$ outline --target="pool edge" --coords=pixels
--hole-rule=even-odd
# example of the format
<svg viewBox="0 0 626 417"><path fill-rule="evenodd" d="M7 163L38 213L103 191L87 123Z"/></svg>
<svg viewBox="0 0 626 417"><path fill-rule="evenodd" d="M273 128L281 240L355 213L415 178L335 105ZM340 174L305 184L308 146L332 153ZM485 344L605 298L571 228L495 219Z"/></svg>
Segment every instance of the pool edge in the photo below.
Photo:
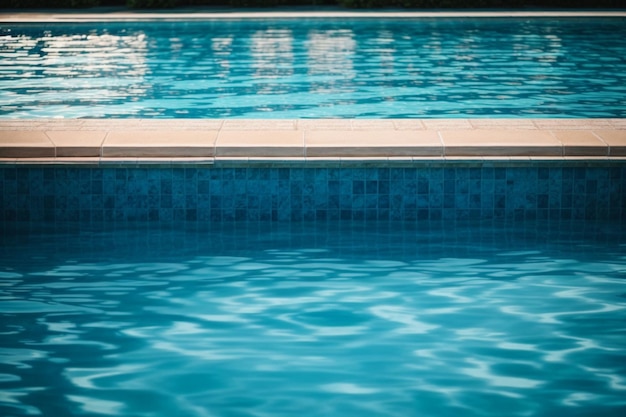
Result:
<svg viewBox="0 0 626 417"><path fill-rule="evenodd" d="M230 162L243 163L315 163L368 161L381 163L484 161L626 161L626 119L291 119L285 120L253 119L0 119L0 164L163 164L182 163L205 164Z"/></svg>

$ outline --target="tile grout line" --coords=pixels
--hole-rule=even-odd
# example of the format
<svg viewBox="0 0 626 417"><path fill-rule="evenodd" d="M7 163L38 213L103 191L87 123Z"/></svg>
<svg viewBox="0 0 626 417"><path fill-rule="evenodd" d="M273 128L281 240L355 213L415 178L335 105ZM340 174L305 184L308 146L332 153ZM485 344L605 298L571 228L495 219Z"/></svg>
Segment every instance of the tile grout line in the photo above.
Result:
<svg viewBox="0 0 626 417"><path fill-rule="evenodd" d="M217 153L217 143L219 135L221 131L221 122L219 126L215 135L212 146L213 147L212 156L214 158L216 157Z"/></svg>
<svg viewBox="0 0 626 417"><path fill-rule="evenodd" d="M43 133L53 146L54 148L54 156L56 159L58 151L57 150L57 146L52 139L48 134L47 131L44 130Z"/></svg>
<svg viewBox="0 0 626 417"><path fill-rule="evenodd" d="M442 135L441 130L437 130L437 134L441 145L441 157L445 159L447 156L447 149Z"/></svg>
<svg viewBox="0 0 626 417"><path fill-rule="evenodd" d="M597 138L603 143L605 144L607 148L607 152L606 156L609 157L611 156L611 146L599 135L593 130L591 130L590 133Z"/></svg>
<svg viewBox="0 0 626 417"><path fill-rule="evenodd" d="M107 139L110 133L110 130L107 130L103 139L100 145L99 152L99 158L101 159L104 155L104 146Z"/></svg>
<svg viewBox="0 0 626 417"><path fill-rule="evenodd" d="M566 155L565 154L565 145L563 142L563 141L558 138L553 130L549 130L548 132L550 136L558 142L560 143L560 151L561 155L560 155L563 159Z"/></svg>

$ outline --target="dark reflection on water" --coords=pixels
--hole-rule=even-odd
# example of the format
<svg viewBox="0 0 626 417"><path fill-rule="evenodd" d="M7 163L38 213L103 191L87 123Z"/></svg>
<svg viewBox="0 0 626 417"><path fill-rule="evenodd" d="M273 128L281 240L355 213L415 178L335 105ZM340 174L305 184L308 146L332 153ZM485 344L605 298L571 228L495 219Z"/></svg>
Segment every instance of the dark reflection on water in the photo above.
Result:
<svg viewBox="0 0 626 417"><path fill-rule="evenodd" d="M626 232L620 224L404 224L376 223L258 224L199 225L195 224L37 225L3 225L0 245L0 415L89 416L330 416L499 416L598 415L621 416L626 408Z"/></svg>

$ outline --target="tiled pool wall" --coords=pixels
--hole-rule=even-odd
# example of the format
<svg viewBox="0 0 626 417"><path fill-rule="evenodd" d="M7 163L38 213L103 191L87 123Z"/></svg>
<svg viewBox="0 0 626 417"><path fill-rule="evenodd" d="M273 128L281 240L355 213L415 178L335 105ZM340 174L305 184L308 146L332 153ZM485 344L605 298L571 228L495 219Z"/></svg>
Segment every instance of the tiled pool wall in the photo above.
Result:
<svg viewBox="0 0 626 417"><path fill-rule="evenodd" d="M401 164L379 163L345 165L331 162L313 166L306 164L233 164L163 166L157 165L74 166L52 165L0 165L0 218L3 222L64 221L96 222L103 221L190 221L194 222L265 221L385 220L398 221L485 219L538 220L626 220L626 164L609 162L587 162L540 163L532 162L514 164L481 162L473 163L415 163Z"/></svg>

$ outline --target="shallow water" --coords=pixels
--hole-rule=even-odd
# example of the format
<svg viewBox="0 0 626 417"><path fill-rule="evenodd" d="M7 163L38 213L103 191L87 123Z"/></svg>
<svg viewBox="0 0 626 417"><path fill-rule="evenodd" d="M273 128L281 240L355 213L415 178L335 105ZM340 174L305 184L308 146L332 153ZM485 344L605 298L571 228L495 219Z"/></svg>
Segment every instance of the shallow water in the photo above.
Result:
<svg viewBox="0 0 626 417"><path fill-rule="evenodd" d="M0 415L87 416L407 416L623 416L626 407L626 234L622 226L597 224L541 225L344 223L340 224L225 224L208 227L195 225L3 226L0 243Z"/></svg>
<svg viewBox="0 0 626 417"><path fill-rule="evenodd" d="M626 26L624 18L551 19L362 19L227 20L223 21L135 22L68 24L0 24L0 118L66 117L171 118L401 118L430 117L626 117Z"/></svg>

